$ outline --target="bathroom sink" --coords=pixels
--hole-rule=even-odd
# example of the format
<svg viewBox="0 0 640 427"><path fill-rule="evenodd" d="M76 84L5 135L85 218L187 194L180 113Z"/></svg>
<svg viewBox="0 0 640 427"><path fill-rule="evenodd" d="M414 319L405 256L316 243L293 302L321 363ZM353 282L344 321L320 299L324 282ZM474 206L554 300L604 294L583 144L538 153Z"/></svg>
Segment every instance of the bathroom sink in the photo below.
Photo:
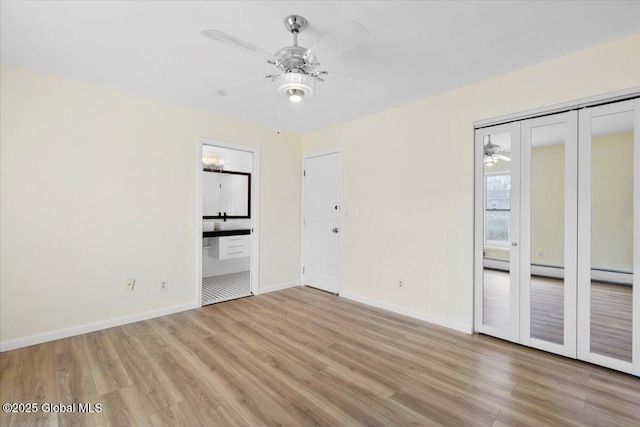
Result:
<svg viewBox="0 0 640 427"><path fill-rule="evenodd" d="M215 225L215 230L218 231L225 231L241 229L242 227L243 226L239 223L233 222L216 222Z"/></svg>
<svg viewBox="0 0 640 427"><path fill-rule="evenodd" d="M212 221L203 221L202 230L203 232L207 232L214 231L215 229L216 223Z"/></svg>

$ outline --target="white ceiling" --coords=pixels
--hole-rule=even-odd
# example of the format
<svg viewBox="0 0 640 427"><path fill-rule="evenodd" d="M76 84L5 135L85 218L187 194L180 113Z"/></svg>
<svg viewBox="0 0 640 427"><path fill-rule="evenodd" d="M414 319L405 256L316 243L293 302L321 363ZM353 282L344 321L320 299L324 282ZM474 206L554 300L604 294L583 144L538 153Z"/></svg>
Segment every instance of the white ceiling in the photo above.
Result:
<svg viewBox="0 0 640 427"><path fill-rule="evenodd" d="M218 29L272 52L291 44L291 37L282 22L286 15L299 14L308 19L310 25L300 34L299 43L307 47L337 24L349 20L357 21L368 29L370 36L363 44L322 64L320 68L387 82L385 87L372 87L353 81L327 79L317 89L318 95L299 104L280 102L280 128L302 134L331 126L557 57L640 32L640 1L600 1L458 2L454 1L408 2L395 1L379 2L319 2L89 1L1 1L0 6L0 61L49 73L242 120L273 128L277 128L277 98L274 86L266 82L239 89L225 97L213 97L213 91L250 78L275 72L275 68L256 57L203 37L198 33L203 29Z"/></svg>

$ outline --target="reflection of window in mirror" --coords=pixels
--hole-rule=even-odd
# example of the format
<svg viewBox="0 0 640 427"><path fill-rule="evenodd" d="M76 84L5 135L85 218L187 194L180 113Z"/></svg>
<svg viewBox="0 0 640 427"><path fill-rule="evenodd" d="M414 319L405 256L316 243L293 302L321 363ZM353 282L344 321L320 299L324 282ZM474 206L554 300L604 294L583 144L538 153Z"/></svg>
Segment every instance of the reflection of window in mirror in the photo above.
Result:
<svg viewBox="0 0 640 427"><path fill-rule="evenodd" d="M509 173L485 174L485 240L485 246L508 246L510 241L510 179L511 177Z"/></svg>

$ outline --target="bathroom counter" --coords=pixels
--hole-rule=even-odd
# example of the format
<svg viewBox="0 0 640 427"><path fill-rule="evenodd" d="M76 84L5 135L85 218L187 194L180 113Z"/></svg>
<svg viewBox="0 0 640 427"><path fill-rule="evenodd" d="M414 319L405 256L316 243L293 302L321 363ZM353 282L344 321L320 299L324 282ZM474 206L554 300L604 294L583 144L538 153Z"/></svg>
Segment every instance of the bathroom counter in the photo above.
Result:
<svg viewBox="0 0 640 427"><path fill-rule="evenodd" d="M215 231L209 231L203 232L203 238L216 237L230 236L239 235L246 235L251 234L251 230L249 229L239 229L235 230Z"/></svg>

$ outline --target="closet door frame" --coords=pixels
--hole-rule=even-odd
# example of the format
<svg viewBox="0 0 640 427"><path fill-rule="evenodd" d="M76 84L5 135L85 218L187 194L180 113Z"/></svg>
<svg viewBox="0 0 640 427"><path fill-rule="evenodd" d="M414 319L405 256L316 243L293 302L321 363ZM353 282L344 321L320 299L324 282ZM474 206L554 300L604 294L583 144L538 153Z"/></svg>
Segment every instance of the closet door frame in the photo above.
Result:
<svg viewBox="0 0 640 427"><path fill-rule="evenodd" d="M475 215L474 234L475 234L474 281L474 330L478 332L517 343L519 343L519 328L520 312L519 304L520 294L519 275L520 265L519 245L520 221L520 122L515 122L475 129ZM510 228L511 238L509 267L510 271L510 322L508 330L502 329L484 324L483 314L484 310L484 273L484 234L485 187L483 155L484 136L509 132L511 136L511 163L510 218L511 224Z"/></svg>
<svg viewBox="0 0 640 427"><path fill-rule="evenodd" d="M577 141L578 113L574 110L563 113L525 120L521 122L521 203L520 259L522 260L520 271L520 342L525 345L569 357L576 358L576 303L577 281L577 243L578 176ZM563 304L564 308L563 331L564 344L559 344L531 337L531 237L532 177L532 128L564 123L564 237L564 255Z"/></svg>
<svg viewBox="0 0 640 427"><path fill-rule="evenodd" d="M579 253L578 266L578 312L577 357L582 360L636 375L640 375L640 99L633 99L580 110L579 141L579 197L578 240ZM634 111L634 141L633 146L634 168L633 213L634 217L633 234L633 258L632 311L632 361L628 362L590 351L591 336L591 203L591 128L592 118L626 111Z"/></svg>

